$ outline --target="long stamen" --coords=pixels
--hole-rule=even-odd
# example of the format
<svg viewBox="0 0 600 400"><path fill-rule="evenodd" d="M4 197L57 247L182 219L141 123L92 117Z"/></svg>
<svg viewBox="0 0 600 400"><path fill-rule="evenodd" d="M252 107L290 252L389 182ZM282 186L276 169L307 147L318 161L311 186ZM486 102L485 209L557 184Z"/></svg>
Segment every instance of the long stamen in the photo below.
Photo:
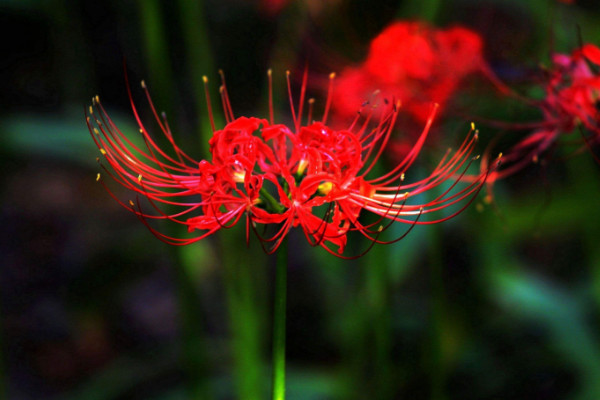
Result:
<svg viewBox="0 0 600 400"><path fill-rule="evenodd" d="M329 76L329 83L328 87L326 104L322 120L322 123L325 124L327 120L329 111L331 106L333 93L334 81L336 75L335 72L331 72Z"/></svg>
<svg viewBox="0 0 600 400"><path fill-rule="evenodd" d="M201 78L203 79L205 95L207 104L207 108L210 122L213 133L215 132L215 126L212 108L209 91L208 88L208 79L205 75Z"/></svg>
<svg viewBox="0 0 600 400"><path fill-rule="evenodd" d="M274 124L274 120L273 99L273 95L272 74L272 70L268 69L267 73L268 77L268 93L269 115L269 121L272 126Z"/></svg>

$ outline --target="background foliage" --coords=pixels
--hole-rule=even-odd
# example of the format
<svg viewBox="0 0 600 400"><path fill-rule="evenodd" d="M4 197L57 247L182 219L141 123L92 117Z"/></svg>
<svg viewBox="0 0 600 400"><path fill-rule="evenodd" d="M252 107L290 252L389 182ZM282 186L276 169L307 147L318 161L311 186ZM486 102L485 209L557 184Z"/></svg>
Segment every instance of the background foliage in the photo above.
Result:
<svg viewBox="0 0 600 400"><path fill-rule="evenodd" d="M569 53L578 43L578 28L584 40L600 45L600 11L595 0L579 1L571 5L549 0L426 1L368 0L292 1L279 12L270 13L257 1L77 1L5 1L0 2L0 27L4 31L0 64L0 131L2 266L0 270L2 371L0 390L11 399L251 399L265 396L268 389L271 298L273 260L263 254L254 240L246 248L242 232L232 231L185 248L171 248L156 240L135 217L119 207L94 180L98 168L95 148L85 128L83 110L98 93L123 131L135 132L124 81L123 59L138 101L137 81L146 79L156 104L166 111L180 146L200 158L208 132L201 77L217 80L216 68L224 69L236 115L265 112L266 70L273 67L277 87L283 88L283 70L302 71L307 62L316 79L364 57L369 40L394 18L422 18L441 26L461 23L483 34L488 61L501 78L515 85L540 63L548 63L550 49ZM496 186L496 209L479 201L458 218L438 226L418 227L400 244L376 248L364 258L349 263L308 246L297 232L290 239L288 330L289 399L600 399L600 273L599 168L588 153L561 152L560 148L549 157ZM462 99L467 113L500 119L527 118L532 111L503 106L498 96L483 94ZM429 158L437 159L447 143L460 143L468 120L456 117L436 126L445 143L431 146ZM482 149L495 130L481 126ZM286 100L281 101L279 117L286 119ZM112 187L124 199L128 194L119 188Z"/></svg>

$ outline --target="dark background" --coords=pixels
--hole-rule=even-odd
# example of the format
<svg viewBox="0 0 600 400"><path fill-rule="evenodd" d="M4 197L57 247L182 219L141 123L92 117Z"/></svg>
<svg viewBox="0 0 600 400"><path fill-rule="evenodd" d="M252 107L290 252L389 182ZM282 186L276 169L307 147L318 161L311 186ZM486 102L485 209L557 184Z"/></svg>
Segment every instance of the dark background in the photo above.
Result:
<svg viewBox="0 0 600 400"><path fill-rule="evenodd" d="M265 114L266 70L273 67L276 85L282 85L286 68L298 74L308 62L314 82L364 57L369 41L394 18L421 18L442 26L461 23L482 34L486 45L486 57L500 78L518 88L540 64L548 65L550 51L569 52L578 45L578 28L585 42L600 43L600 9L594 0L566 4L549 0L491 1L292 1L276 13L257 1L47 1L0 1L0 163L1 347L0 391L10 399L249 399L266 396L269 387L271 298L273 260L262 253L255 239L246 247L242 230L226 232L188 247L172 248L154 238L138 220L119 206L95 180L97 150L88 134L83 111L96 93L123 131L136 132L126 91L124 64L139 105L142 96L137 83L145 78L157 106L166 111L180 146L200 160L207 131L201 76L218 82L217 67L224 70L235 115ZM442 225L417 227L404 241L390 247L378 247L358 261L344 262L308 245L297 231L290 239L288 327L288 391L290 399L600 399L600 279L599 168L588 153L557 149L543 161L496 185L496 208L479 201L458 217ZM505 107L502 98L475 92L462 103L473 116L488 113L495 119L539 118L535 110ZM457 115L435 126L448 143L460 143L468 122ZM495 131L481 126L482 149ZM282 119L289 118L285 100L276 108ZM127 200L127 192L113 184L114 193ZM429 150L433 159L443 154L435 144Z"/></svg>

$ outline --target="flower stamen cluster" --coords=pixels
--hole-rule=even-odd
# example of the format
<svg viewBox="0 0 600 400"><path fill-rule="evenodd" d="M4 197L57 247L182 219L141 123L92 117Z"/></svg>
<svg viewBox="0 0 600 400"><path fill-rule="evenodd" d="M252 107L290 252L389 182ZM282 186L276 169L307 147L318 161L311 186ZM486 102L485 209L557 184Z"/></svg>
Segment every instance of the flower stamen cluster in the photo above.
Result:
<svg viewBox="0 0 600 400"><path fill-rule="evenodd" d="M250 229L257 233L267 252L274 252L293 227L300 227L310 245L320 246L336 256L344 257L348 232L357 231L374 243L392 243L402 238L416 225L442 222L461 212L473 201L491 171L484 171L469 184L460 184L464 174L478 157L471 157L478 136L473 126L466 139L457 151L447 153L428 177L409 183L404 182L407 171L414 163L427 137L438 109L437 105L432 106L424 128L412 149L400 163L383 175L372 177L377 163L394 129L400 106L398 101L374 102L363 107L347 130L332 129L326 124L335 75L330 75L330 87L321 121L312 120L314 100L305 101L307 72L303 77L298 108L294 106L289 71L286 76L293 124L293 128L274 122L271 72L269 71L269 118L234 117L223 75L220 91L226 126L216 130L207 88L208 111L214 134L209 143L212 159L197 161L177 146L165 117L158 114L144 82L142 87L157 125L172 149L170 154L159 146L140 117L128 86L130 103L145 146L138 146L124 134L108 116L98 97L94 98L86 118L89 130L102 155L102 167L111 178L149 201L154 212L143 211L140 200L119 203L139 217L158 238L173 245L186 245L203 239L223 228L232 227L244 217L248 238ZM165 219L187 227L190 237L175 237L159 232L149 223L153 219ZM381 235L394 221L408 224L407 232L392 240L384 240ZM302 124L303 107L308 103L308 123ZM385 109L374 119L372 110L375 106ZM375 219L364 220L364 213L374 214ZM422 199L434 191L439 194L428 200ZM450 207L453 211L440 215L441 211ZM204 78L206 89L209 80Z"/></svg>

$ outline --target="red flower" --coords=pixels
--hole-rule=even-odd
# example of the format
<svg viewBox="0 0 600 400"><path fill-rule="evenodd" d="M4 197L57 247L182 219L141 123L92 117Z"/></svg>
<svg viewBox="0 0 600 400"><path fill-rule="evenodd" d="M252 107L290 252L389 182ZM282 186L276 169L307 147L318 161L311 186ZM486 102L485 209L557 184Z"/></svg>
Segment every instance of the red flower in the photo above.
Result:
<svg viewBox="0 0 600 400"><path fill-rule="evenodd" d="M553 59L553 67L547 71L548 77L545 86L545 99L535 102L527 101L540 108L544 119L542 122L535 122L523 124L514 124L513 128L532 128L533 132L513 146L503 158L503 167L491 173L487 183L491 186L495 181L516 173L531 163L536 161L549 149L555 144L561 134L570 134L580 126L586 129L589 133L584 136L585 143L591 148L600 143L600 114L597 108L600 100L600 77L598 73L600 66L600 49L593 45L587 44L569 55L565 54L554 54ZM593 156L599 164L600 159L592 152ZM481 167L487 166L485 156ZM506 125L511 128L511 123Z"/></svg>
<svg viewBox="0 0 600 400"><path fill-rule="evenodd" d="M385 28L371 43L365 63L358 66L346 68L342 73L338 83L339 89L334 100L334 111L344 116L352 115L355 111L357 100L363 101L371 96L374 91L379 90L384 97L399 99L413 117L423 123L429 118L429 105L434 101L443 108L465 77L477 71L487 71L482 55L482 40L477 33L462 27L454 27L444 30L433 28L423 22L414 22L398 21Z"/></svg>
<svg viewBox="0 0 600 400"><path fill-rule="evenodd" d="M112 122L96 96L87 118L88 127L107 164L104 168L116 181L148 199L156 214L142 210L140 200L120 204L135 213L162 241L177 245L189 244L202 239L223 228L231 227L245 217L247 233L253 228L270 252L274 252L292 227L300 227L311 245L320 245L333 254L342 256L346 245L348 231L358 231L375 243L389 243L399 239L383 241L382 232L394 221L410 224L407 232L416 224L430 224L447 220L460 212L471 202L482 186L488 172L483 173L473 183L457 188L459 182L474 158L470 157L477 137L473 129L458 150L445 156L429 177L410 183L404 183L405 174L415 160L425 141L437 109L432 107L425 127L405 159L384 175L372 178L370 173L388 142L398 114L397 104L390 104L375 122L371 112L372 107L363 110L347 130L334 130L327 126L325 119L301 126L306 80L305 73L298 112L291 106L294 125L293 130L284 125L274 123L271 110L269 120L250 117L233 118L225 88L221 91L228 121L223 129L215 130L210 143L211 160L195 161L176 145L166 121L158 117L149 96L148 100L159 128L171 144L173 154L169 154L158 146L141 120L132 100L131 105L145 143L145 148L138 147ZM149 224L148 219L167 219L186 226L192 237L180 239L160 233ZM440 185L444 188L437 197L423 202L421 195ZM421 217L453 206L453 212L429 219ZM378 217L367 223L361 217L367 211ZM275 228L267 237L262 232L261 226ZM336 253L330 246L338 247Z"/></svg>

